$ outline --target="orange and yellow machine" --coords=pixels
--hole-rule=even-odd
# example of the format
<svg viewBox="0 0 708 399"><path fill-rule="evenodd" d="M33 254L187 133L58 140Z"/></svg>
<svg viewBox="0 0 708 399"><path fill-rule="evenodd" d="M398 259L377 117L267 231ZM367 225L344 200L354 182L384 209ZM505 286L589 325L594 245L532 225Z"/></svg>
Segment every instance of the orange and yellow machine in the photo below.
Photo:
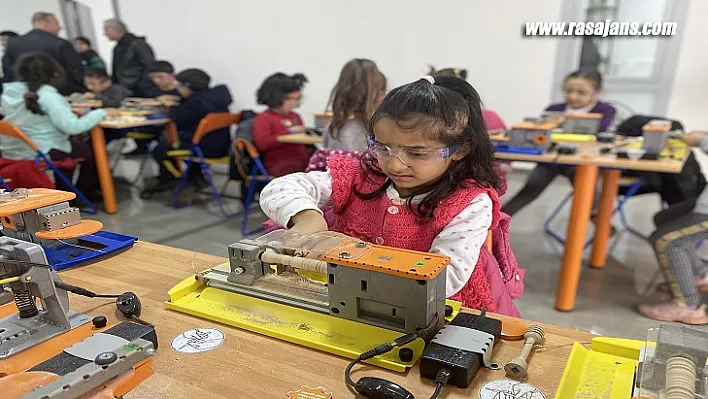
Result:
<svg viewBox="0 0 708 399"><path fill-rule="evenodd" d="M137 241L135 237L104 231L102 222L82 219L79 209L69 204L77 195L73 193L50 189L37 188L29 189L19 188L12 191L0 190L0 219L2 223L2 235L23 241L40 245L45 254L47 262L56 270L61 270L104 255L131 247Z"/></svg>
<svg viewBox="0 0 708 399"><path fill-rule="evenodd" d="M428 328L436 331L445 324L446 312L446 268L450 259L445 256L373 245L353 238L329 233L305 234L281 230L272 232L254 240L245 239L229 246L229 263L216 266L184 281L169 291L170 301L166 303L167 308L210 319L306 346L353 358L374 346L407 333ZM394 370L403 371L418 359L424 346L422 339L409 345L408 349L372 359L372 363Z"/></svg>

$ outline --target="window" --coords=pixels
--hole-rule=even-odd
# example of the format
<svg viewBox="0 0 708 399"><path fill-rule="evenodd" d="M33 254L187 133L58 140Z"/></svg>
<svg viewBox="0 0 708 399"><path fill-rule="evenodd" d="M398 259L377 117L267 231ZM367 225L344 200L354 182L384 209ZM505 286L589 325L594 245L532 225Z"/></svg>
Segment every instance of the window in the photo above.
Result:
<svg viewBox="0 0 708 399"><path fill-rule="evenodd" d="M681 32L686 18L688 2L679 2L668 0L583 0L564 2L563 21L604 21L608 19L612 21L660 22L667 21L677 22L676 36L656 37L634 37L630 36L602 37L570 37L560 38L553 99L560 100L562 96L559 88L563 78L567 73L582 67L595 67L603 74L605 90L604 98L610 102L616 101L638 113L665 115L676 69L676 58L680 49Z"/></svg>

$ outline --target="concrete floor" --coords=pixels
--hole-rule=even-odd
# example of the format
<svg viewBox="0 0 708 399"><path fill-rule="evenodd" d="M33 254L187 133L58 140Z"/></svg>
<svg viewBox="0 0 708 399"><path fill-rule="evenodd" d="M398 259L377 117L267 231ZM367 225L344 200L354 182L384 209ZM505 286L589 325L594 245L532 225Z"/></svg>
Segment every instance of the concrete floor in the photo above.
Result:
<svg viewBox="0 0 708 399"><path fill-rule="evenodd" d="M647 330L659 324L640 316L635 309L637 304L645 301L654 302L663 297L652 288L663 279L657 275L657 264L650 246L645 242L628 233L623 233L617 218L615 224L619 230L615 238L615 246L605 270L583 268L575 311L566 313L557 311L553 307L563 247L543 234L543 222L563 196L569 192L570 185L567 179L558 178L536 202L516 215L512 223L511 246L522 268L526 269L525 293L516 303L523 317L607 336L641 339L646 337ZM168 205L172 199L168 196L157 197L147 201L139 200L138 189L117 180L120 212L115 215L100 214L95 217L103 222L107 230L136 235L142 240L226 257L228 245L240 239L241 218L225 220L212 203L174 210ZM658 210L659 202L656 194L631 199L627 208L629 220L633 227L647 234L652 230L651 216ZM507 200L524 184L526 172L516 171L509 176L509 192L502 200ZM257 208L248 224L251 229L258 227L265 217ZM564 233L568 212L566 208L555 221L557 230ZM229 210L240 210L240 205L237 200L229 200ZM230 191L239 192L235 183Z"/></svg>

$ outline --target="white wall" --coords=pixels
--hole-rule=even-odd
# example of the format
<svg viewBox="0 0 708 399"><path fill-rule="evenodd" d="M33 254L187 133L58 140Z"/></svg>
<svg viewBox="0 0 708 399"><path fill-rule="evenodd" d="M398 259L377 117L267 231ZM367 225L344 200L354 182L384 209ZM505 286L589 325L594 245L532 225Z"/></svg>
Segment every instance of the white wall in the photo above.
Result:
<svg viewBox="0 0 708 399"><path fill-rule="evenodd" d="M61 24L62 20L59 5L59 0L33 0L29 1L13 0L0 0L0 30L13 30L20 34L23 34L32 29L31 18L34 13L38 11L42 11L54 13L59 19Z"/></svg>
<svg viewBox="0 0 708 399"><path fill-rule="evenodd" d="M310 81L305 90L301 113L310 122L312 112L323 110L343 64L353 57L366 57L375 61L388 78L390 88L414 80L427 73L429 63L441 67L463 67L469 69L469 80L481 93L487 107L500 113L509 124L521 120L524 116L537 114L550 100L549 92L556 52L556 40L551 38L526 38L521 35L522 25L527 20L559 20L561 0L518 1L512 2L455 0L432 2L428 0L370 0L350 1L312 0L273 0L268 2L203 0L171 0L168 5L159 0L120 0L121 16L135 34L146 36L159 58L170 60L177 69L200 66L211 74L215 83L228 83L235 100L233 110L255 107L255 91L265 77L276 71L305 73Z"/></svg>
<svg viewBox="0 0 708 399"><path fill-rule="evenodd" d="M708 26L705 22L705 17L708 13L708 2L703 0L689 0L691 4L688 14L679 56L675 79L670 99L668 115L681 121L687 130L708 130L708 97L706 93L708 89L708 53L704 51L705 47L705 39L708 35Z"/></svg>

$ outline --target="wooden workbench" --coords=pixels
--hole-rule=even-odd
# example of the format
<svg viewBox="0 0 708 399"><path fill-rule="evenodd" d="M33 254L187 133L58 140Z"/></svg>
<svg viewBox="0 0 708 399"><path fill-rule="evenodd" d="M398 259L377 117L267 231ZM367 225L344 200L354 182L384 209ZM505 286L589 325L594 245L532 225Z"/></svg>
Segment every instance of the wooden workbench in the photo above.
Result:
<svg viewBox="0 0 708 399"><path fill-rule="evenodd" d="M156 325L160 345L154 360L155 375L137 387L125 398L177 399L286 398L287 392L299 389L301 385L322 386L337 399L355 397L347 389L344 382L344 370L349 360L303 347L165 309L163 303L168 299L167 291L178 282L195 273L224 262L224 258L146 243L138 242L133 248L94 264L65 270L59 274L66 282L79 285L98 292L114 292L133 291L140 297L144 308L142 318ZM545 347L537 349L530 361L529 381L543 391L548 399L553 399L574 341L589 343L593 335L544 324L547 341ZM222 345L213 350L193 355L175 352L170 345L173 338L186 330L209 327L217 328L224 332L226 338ZM405 386L418 398L428 398L432 393L435 385L430 381L421 379L416 367L404 375L365 365L355 369L354 380L366 375L382 376ZM71 309L94 315L106 315L111 323L116 321L116 306L109 300L92 299L71 295ZM463 390L452 386L446 387L443 397L448 399L476 397L482 382L505 377L503 371L492 371L484 369L477 377L470 388ZM501 341L495 350L493 360L502 365L518 354L522 343Z"/></svg>

